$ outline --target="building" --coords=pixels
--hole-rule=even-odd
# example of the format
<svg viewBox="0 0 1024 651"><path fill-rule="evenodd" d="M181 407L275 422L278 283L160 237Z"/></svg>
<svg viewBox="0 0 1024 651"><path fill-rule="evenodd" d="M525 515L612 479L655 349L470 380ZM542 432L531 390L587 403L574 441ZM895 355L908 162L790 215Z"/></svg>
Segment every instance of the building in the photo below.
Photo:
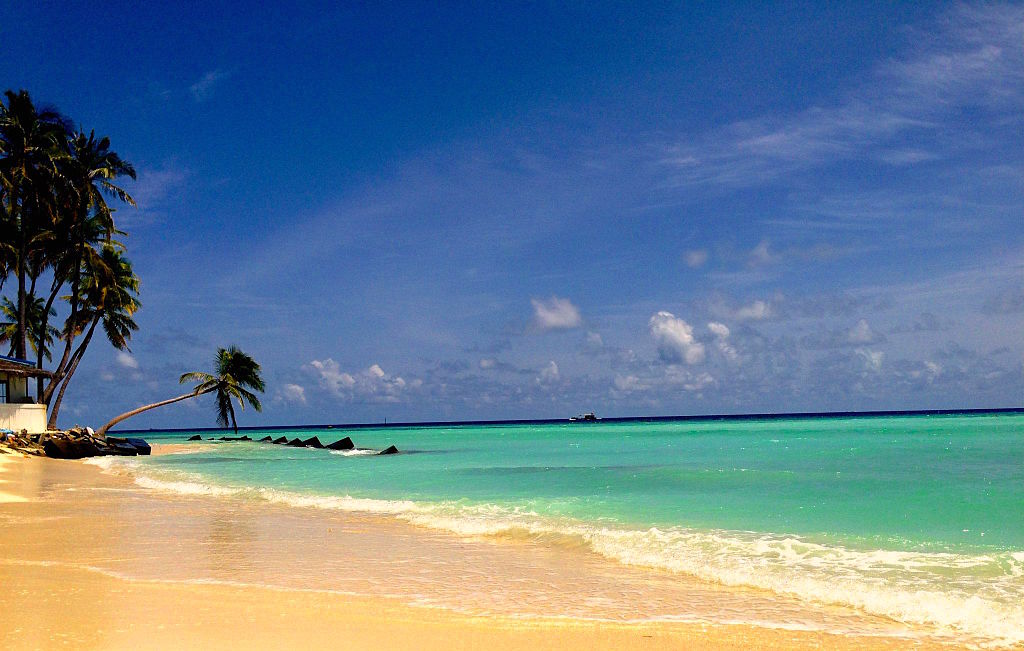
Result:
<svg viewBox="0 0 1024 651"><path fill-rule="evenodd" d="M47 419L46 404L36 404L31 387L30 379L50 377L53 373L38 368L31 362L0 355L0 429L7 429L17 432L23 430L33 433L46 431Z"/></svg>

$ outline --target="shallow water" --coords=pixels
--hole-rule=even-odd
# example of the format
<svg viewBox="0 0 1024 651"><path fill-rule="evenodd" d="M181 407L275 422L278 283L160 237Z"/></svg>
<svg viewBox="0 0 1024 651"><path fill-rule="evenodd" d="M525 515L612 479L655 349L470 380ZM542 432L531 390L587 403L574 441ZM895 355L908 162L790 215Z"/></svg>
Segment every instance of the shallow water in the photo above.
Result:
<svg viewBox="0 0 1024 651"><path fill-rule="evenodd" d="M320 510L385 515L460 537L519 543L561 554L596 555L623 565L655 568L658 577L695 577L723 585L752 587L804 601L845 607L973 640L1004 643L1024 641L1024 414L784 419L756 421L682 421L310 430L288 431L288 437L319 436L324 443L349 435L362 447L381 449L392 442L406 453L394 456L351 455L254 443L201 442L184 449L189 453L133 459L101 459L94 462L109 469L130 470L141 486L187 494L226 495ZM601 591L588 589L576 600L536 590L519 601L571 616L603 611ZM633 601L639 618L693 617L661 603L656 589ZM419 599L454 599L459 587L434 580ZM758 611L756 620L803 626L796 616ZM191 433L147 434L152 442L181 441Z"/></svg>

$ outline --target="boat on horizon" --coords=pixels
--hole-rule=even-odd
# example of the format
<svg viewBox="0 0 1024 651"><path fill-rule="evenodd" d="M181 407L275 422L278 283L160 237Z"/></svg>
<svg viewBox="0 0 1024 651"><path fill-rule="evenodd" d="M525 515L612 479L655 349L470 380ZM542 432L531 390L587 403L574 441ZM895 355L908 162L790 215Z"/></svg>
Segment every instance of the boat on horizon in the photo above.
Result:
<svg viewBox="0 0 1024 651"><path fill-rule="evenodd" d="M569 422L595 422L600 420L593 411L585 414L579 414L575 416L569 418Z"/></svg>

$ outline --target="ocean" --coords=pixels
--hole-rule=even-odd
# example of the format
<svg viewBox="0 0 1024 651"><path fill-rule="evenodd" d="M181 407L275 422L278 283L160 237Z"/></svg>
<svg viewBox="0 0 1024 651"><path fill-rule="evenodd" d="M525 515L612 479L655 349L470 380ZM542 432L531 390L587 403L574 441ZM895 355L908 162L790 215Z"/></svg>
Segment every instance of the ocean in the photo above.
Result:
<svg viewBox="0 0 1024 651"><path fill-rule="evenodd" d="M1007 644L1024 642L1024 413L543 423L247 430L249 436L319 437L325 444L349 435L362 450L342 452L296 448L253 442L195 441L175 454L134 458L101 458L92 462L114 472L130 472L141 487L189 495L231 496L300 508L380 515L463 540L526 541L538 549L550 546L601 557L621 566L722 585L761 590L810 606L842 607L981 644ZM150 443L182 443L192 432L145 432ZM649 611L671 619L672 608L646 609L634 594L637 617ZM393 444L403 453L386 457L371 453Z"/></svg>

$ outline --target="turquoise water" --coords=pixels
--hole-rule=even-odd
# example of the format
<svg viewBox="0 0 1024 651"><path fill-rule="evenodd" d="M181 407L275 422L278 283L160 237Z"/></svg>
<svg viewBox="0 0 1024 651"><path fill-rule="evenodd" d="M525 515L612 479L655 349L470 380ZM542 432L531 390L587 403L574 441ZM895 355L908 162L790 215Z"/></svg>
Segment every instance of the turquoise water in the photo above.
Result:
<svg viewBox="0 0 1024 651"><path fill-rule="evenodd" d="M292 430L288 437L318 436L325 443L350 435L358 446L379 449L393 443L405 453L392 456L332 452L253 443L201 442L193 453L106 462L131 465L143 485L177 491L243 494L304 506L380 512L459 535L571 536L616 562L656 567L728 584L763 588L819 602L848 605L903 621L959 631L1001 642L1024 641L1024 414L969 415L646 422ZM150 433L150 442L182 441L189 433ZM246 432L254 438L282 432Z"/></svg>

